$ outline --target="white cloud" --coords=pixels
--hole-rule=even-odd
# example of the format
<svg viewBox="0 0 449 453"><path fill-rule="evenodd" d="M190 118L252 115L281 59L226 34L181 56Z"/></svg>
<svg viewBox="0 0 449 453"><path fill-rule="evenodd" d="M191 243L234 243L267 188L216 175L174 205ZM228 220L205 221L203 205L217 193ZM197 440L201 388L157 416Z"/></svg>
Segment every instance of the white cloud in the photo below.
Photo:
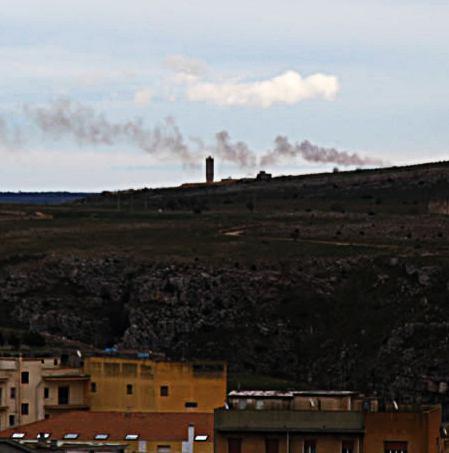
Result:
<svg viewBox="0 0 449 453"><path fill-rule="evenodd" d="M134 95L134 103L138 106L145 106L149 104L153 95L152 90L146 88L136 91Z"/></svg>
<svg viewBox="0 0 449 453"><path fill-rule="evenodd" d="M275 104L295 104L307 99L320 98L327 100L334 100L339 90L339 85L337 77L318 73L304 78L298 72L290 70L270 79L266 80L251 82L208 82L197 79L187 81L186 88L187 98L192 101L201 101L223 106L251 106L267 108Z"/></svg>

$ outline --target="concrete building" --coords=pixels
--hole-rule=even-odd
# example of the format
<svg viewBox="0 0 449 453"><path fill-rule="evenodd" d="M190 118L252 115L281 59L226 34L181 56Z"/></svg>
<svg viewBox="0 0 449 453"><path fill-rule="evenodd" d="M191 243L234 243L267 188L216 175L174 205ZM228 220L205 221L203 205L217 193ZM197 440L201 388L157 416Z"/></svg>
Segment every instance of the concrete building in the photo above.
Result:
<svg viewBox="0 0 449 453"><path fill-rule="evenodd" d="M92 411L162 412L208 412L212 413L215 409L224 405L226 400L227 373L225 364L221 362L180 362L158 361L128 357L101 356L87 357L84 362L84 372L90 376L89 389L89 403Z"/></svg>
<svg viewBox="0 0 449 453"><path fill-rule="evenodd" d="M212 156L208 156L206 159L206 182L209 184L213 183L214 179L214 160Z"/></svg>
<svg viewBox="0 0 449 453"><path fill-rule="evenodd" d="M38 435L42 444L58 447L62 451L83 451L87 453L93 451L121 451L125 453L213 453L213 413L130 413L108 412L72 412L53 417L49 419L0 432L0 439L14 440L27 448L37 444Z"/></svg>
<svg viewBox="0 0 449 453"><path fill-rule="evenodd" d="M64 411L80 410L142 412L211 412L225 404L227 376L226 365L222 362L176 362L139 359L136 354L119 356L109 354L104 356L90 356L83 358L64 356L28 357L0 357L0 429L26 424L52 416Z"/></svg>
<svg viewBox="0 0 449 453"><path fill-rule="evenodd" d="M231 392L229 396L229 410L219 409L215 411L215 453L437 453L441 451L440 429L441 413L439 406L425 407L403 406L391 405L382 407L375 398L367 398L355 392L322 391L310 392Z"/></svg>
<svg viewBox="0 0 449 453"><path fill-rule="evenodd" d="M86 410L90 408L87 402L88 377L79 366L74 366L60 357L0 357L0 429L14 426L39 420L61 411L76 410Z"/></svg>

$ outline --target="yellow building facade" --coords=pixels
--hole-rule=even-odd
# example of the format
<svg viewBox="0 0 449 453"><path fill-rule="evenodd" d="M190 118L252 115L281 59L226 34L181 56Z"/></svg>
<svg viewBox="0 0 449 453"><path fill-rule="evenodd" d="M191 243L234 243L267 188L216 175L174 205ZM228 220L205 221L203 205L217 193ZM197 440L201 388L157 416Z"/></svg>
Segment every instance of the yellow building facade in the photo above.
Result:
<svg viewBox="0 0 449 453"><path fill-rule="evenodd" d="M158 412L211 412L225 404L227 388L227 372L225 364L221 362L178 362L158 361L107 356L105 357L95 356L84 359L84 373L90 376L89 393L89 405L92 411Z"/></svg>

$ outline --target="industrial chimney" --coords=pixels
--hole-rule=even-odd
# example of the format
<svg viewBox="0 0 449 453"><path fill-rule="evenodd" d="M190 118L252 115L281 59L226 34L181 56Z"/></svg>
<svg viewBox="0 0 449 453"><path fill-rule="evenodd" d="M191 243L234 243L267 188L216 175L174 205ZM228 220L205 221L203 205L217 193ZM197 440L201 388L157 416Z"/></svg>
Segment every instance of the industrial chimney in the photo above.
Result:
<svg viewBox="0 0 449 453"><path fill-rule="evenodd" d="M214 180L214 161L213 157L209 156L206 159L206 181L208 184L212 184Z"/></svg>

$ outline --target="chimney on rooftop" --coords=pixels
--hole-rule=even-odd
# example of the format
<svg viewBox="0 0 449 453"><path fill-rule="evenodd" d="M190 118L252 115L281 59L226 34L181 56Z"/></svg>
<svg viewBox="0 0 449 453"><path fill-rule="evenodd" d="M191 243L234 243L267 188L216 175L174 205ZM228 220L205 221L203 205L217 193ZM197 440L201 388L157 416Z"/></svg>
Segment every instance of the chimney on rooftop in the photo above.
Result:
<svg viewBox="0 0 449 453"><path fill-rule="evenodd" d="M209 184L213 183L214 179L214 160L212 156L208 156L206 159L206 182Z"/></svg>

